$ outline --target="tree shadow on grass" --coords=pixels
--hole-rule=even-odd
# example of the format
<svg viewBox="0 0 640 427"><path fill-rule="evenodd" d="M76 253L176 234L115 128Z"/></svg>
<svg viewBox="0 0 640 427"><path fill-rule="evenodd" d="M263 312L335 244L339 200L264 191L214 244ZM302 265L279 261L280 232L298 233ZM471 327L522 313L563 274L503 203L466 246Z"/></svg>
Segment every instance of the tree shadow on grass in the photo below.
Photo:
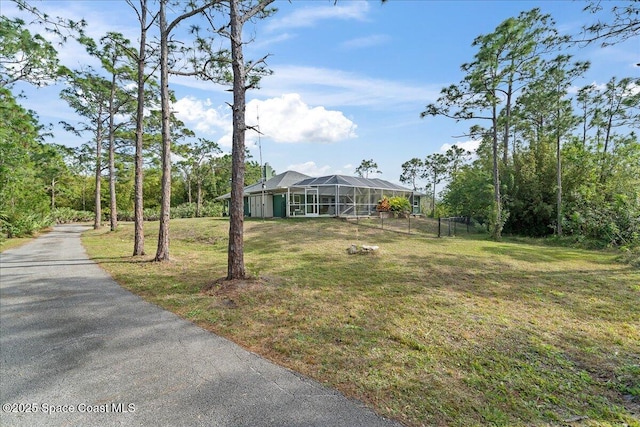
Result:
<svg viewBox="0 0 640 427"><path fill-rule="evenodd" d="M146 257L146 258L134 256L112 256L108 257L91 257L90 260L102 264L102 263L109 264L151 264L155 262L153 258Z"/></svg>

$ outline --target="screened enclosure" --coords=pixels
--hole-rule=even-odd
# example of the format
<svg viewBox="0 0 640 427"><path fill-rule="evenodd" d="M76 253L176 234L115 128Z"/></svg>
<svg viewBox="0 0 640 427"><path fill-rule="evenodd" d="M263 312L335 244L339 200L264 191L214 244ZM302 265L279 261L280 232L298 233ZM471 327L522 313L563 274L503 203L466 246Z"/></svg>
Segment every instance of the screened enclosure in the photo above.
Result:
<svg viewBox="0 0 640 427"><path fill-rule="evenodd" d="M376 214L377 202L385 196L389 198L399 196L409 199L415 213L419 213L419 195L404 187L379 179L373 179L336 175L315 178L309 178L296 183L289 190L289 216L338 216L342 217L355 216L367 216Z"/></svg>
<svg viewBox="0 0 640 427"><path fill-rule="evenodd" d="M384 180L339 175L335 175L313 178L294 171L287 171L264 182L245 187L244 196L245 216L252 217L312 217L316 216L335 217L347 217L375 215L378 202L384 197L389 198L399 196L409 199L414 214L420 213L420 194L409 189ZM229 204L230 192L218 198Z"/></svg>

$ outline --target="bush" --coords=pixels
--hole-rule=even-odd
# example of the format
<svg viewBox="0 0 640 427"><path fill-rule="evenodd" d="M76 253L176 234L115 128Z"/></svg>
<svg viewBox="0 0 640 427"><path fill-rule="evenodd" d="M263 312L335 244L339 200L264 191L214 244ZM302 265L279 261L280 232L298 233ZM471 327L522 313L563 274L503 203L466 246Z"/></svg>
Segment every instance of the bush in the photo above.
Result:
<svg viewBox="0 0 640 427"><path fill-rule="evenodd" d="M622 195L615 195L613 202L604 202L596 205L584 202L576 204L571 212L563 222L563 228L566 234L578 236L586 240L597 242L598 247L621 247L636 248L640 247L640 206L633 200Z"/></svg>
<svg viewBox="0 0 640 427"><path fill-rule="evenodd" d="M118 219L118 221L134 221L134 212L132 211L123 210L119 210L117 215Z"/></svg>
<svg viewBox="0 0 640 427"><path fill-rule="evenodd" d="M388 198L387 197L383 197L380 201L379 199L376 209L379 212L386 212L390 211L390 202Z"/></svg>
<svg viewBox="0 0 640 427"><path fill-rule="evenodd" d="M391 197L388 201L389 205L389 210L393 212L400 213L407 213L411 212L411 204L408 198L397 196L395 197Z"/></svg>
<svg viewBox="0 0 640 427"><path fill-rule="evenodd" d="M195 218L197 207L195 203L185 203L170 208L170 218ZM200 217L209 217L222 216L223 208L222 204L219 202L212 202L208 201L203 203L200 214ZM160 210L158 206L154 208L147 208L143 210L143 219L146 221L158 221L160 216ZM118 211L118 221L134 221L134 211Z"/></svg>
<svg viewBox="0 0 640 427"><path fill-rule="evenodd" d="M145 208L143 211L143 220L148 221L154 221L159 220L159 208ZM117 217L118 221L135 221L135 215L134 211L124 210L118 210ZM103 220L108 222L109 218L109 210L107 207L103 212Z"/></svg>
<svg viewBox="0 0 640 427"><path fill-rule="evenodd" d="M52 216L55 223L59 224L77 222L83 222L92 221L94 218L94 213L90 211L80 211L72 209L73 208L64 207L62 208L57 208L53 211Z"/></svg>
<svg viewBox="0 0 640 427"><path fill-rule="evenodd" d="M202 212L202 216L209 217L221 217L223 214L223 202L213 201L208 201L203 204Z"/></svg>
<svg viewBox="0 0 640 427"><path fill-rule="evenodd" d="M197 206L195 203L185 203L172 208L171 209L171 218L196 218ZM199 216L202 217L209 217L222 216L223 207L221 202L207 201L202 204Z"/></svg>
<svg viewBox="0 0 640 427"><path fill-rule="evenodd" d="M173 207L172 206L170 210L170 214L171 218L196 218L196 203L183 203L183 204Z"/></svg>
<svg viewBox="0 0 640 427"><path fill-rule="evenodd" d="M50 215L42 213L6 213L0 216L0 229L3 235L9 238L31 236L36 232L45 228L49 227L54 224L54 221Z"/></svg>
<svg viewBox="0 0 640 427"><path fill-rule="evenodd" d="M146 221L159 221L160 217L160 209L159 207L157 208L145 208L143 211L143 219Z"/></svg>

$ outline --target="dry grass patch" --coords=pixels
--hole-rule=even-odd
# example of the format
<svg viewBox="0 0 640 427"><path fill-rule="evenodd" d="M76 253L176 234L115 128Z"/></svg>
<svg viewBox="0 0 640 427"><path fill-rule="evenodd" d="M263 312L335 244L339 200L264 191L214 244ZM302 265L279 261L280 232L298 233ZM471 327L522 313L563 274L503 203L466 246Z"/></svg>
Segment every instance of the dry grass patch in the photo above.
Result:
<svg viewBox="0 0 640 427"><path fill-rule="evenodd" d="M283 365L323 381L373 406L377 411L411 425L586 425L639 425L640 362L640 270L615 262L616 254L544 246L518 242L489 242L476 237L444 239L384 231L373 227L327 219L246 221L245 226L245 261L252 280L231 285L216 280L226 275L226 237L229 222L221 219L172 220L171 263L138 262L125 255L132 250L131 226L126 224L116 233L90 232L83 239L89 251L123 285L150 300ZM346 249L352 244L380 245L380 251L368 256L348 255ZM152 243L155 223L147 225L147 241Z"/></svg>

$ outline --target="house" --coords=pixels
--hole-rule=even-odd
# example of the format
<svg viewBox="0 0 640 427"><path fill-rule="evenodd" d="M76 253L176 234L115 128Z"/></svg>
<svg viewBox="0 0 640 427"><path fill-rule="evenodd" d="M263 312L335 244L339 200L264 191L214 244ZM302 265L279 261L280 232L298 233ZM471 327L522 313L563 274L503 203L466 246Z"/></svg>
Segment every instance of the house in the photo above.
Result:
<svg viewBox="0 0 640 427"><path fill-rule="evenodd" d="M420 213L420 193L393 183L380 179L356 177L341 175L332 175L320 177L312 177L293 171L287 171L261 183L257 183L244 188L244 215L252 217L312 217L316 216L337 217L370 216L375 214L378 201L385 197L403 196L409 199L415 214ZM217 199L227 201L231 198L229 193Z"/></svg>

